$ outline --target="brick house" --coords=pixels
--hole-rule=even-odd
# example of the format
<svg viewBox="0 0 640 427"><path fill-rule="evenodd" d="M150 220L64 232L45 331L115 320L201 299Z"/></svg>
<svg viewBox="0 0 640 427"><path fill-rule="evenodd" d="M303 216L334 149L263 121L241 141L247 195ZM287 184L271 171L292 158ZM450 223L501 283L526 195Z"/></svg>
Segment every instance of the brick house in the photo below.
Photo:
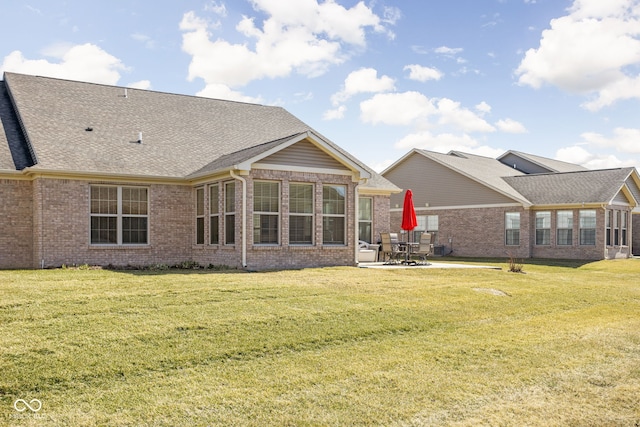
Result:
<svg viewBox="0 0 640 427"><path fill-rule="evenodd" d="M640 177L635 167L601 170L589 170L580 166L515 151L509 151L496 159L453 151L445 154L413 149L381 174L400 188L412 189L419 225L415 231L416 235L423 231L433 232L435 238L436 252L464 256L578 259L603 259L626 258L640 253ZM391 229L400 233L403 193L391 195Z"/></svg>
<svg viewBox="0 0 640 427"><path fill-rule="evenodd" d="M132 265L173 264L187 261L252 269L283 268L357 264L358 240L372 240L379 232L389 230L390 195L401 190L282 108L8 73L0 83L0 231L0 268L38 268L78 264L101 265Z"/></svg>

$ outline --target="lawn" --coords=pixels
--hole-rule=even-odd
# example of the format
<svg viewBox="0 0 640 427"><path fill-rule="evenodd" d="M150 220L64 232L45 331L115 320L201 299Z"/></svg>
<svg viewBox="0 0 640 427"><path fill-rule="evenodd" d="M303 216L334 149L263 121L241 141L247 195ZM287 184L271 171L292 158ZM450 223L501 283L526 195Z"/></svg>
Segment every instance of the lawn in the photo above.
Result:
<svg viewBox="0 0 640 427"><path fill-rule="evenodd" d="M382 425L387 426L640 426L640 259L586 263L523 264L524 274L507 272L507 262L494 262L503 269L379 270L351 268L331 268L256 273L195 271L117 271L74 269L27 271L0 271L0 425L263 426L267 425L324 426Z"/></svg>

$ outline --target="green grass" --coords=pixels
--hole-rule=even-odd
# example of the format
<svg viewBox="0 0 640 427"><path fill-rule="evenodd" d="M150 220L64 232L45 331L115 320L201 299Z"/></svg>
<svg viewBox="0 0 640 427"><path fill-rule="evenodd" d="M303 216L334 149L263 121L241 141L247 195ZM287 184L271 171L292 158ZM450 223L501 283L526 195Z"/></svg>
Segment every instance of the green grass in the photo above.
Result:
<svg viewBox="0 0 640 427"><path fill-rule="evenodd" d="M524 274L508 273L505 261L475 260L500 266L502 270L460 269L425 270L421 269L384 270L339 268L257 273L187 271L153 272L82 270L0 271L0 425L71 425L228 426L300 425L469 426L483 425L608 426L639 426L640 418L640 259L589 263L524 263ZM40 399L43 408L38 412L17 412L13 405L16 399Z"/></svg>

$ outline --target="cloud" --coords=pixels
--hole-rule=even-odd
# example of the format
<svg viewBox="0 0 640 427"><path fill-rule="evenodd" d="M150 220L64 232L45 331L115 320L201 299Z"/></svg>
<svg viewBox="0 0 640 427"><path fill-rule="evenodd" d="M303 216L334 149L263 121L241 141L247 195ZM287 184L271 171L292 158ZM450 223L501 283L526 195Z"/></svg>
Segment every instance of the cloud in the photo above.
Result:
<svg viewBox="0 0 640 427"><path fill-rule="evenodd" d="M449 133L433 134L427 131L411 133L395 143L394 147L399 149L408 150L415 148L444 153L454 150L495 158L504 153L504 149L496 149L484 145L480 145L478 141L465 133L458 135Z"/></svg>
<svg viewBox="0 0 640 427"><path fill-rule="evenodd" d="M366 123L376 124L401 125L419 127L430 127L439 126L443 128L449 128L464 132L495 132L495 128L471 110L461 107L460 103L446 98L430 99L421 93L413 91L400 93L378 94L360 104L361 114L361 120ZM435 122L429 120L435 118Z"/></svg>
<svg viewBox="0 0 640 427"><path fill-rule="evenodd" d="M482 114L482 115L487 114L491 112L492 108L489 104L484 101L482 101L482 102L476 105L475 108L478 112Z"/></svg>
<svg viewBox="0 0 640 427"><path fill-rule="evenodd" d="M437 110L433 102L424 95L418 92L412 91L400 93L378 94L371 98L360 103L361 116L361 120L366 123L376 124L380 123L390 125L410 125L414 124L418 121L435 114Z"/></svg>
<svg viewBox="0 0 640 427"><path fill-rule="evenodd" d="M434 51L439 54L442 54L448 56L455 56L459 53L463 51L463 48L452 48L445 46L440 46L442 47L435 48Z"/></svg>
<svg viewBox="0 0 640 427"><path fill-rule="evenodd" d="M409 78L416 81L425 82L429 80L440 80L444 74L435 68L430 68L415 64L404 66L404 70L410 70Z"/></svg>
<svg viewBox="0 0 640 427"><path fill-rule="evenodd" d="M346 110L346 106L342 105L338 107L338 108L326 111L323 115L323 120L338 120L344 118L344 114Z"/></svg>
<svg viewBox="0 0 640 427"><path fill-rule="evenodd" d="M182 50L192 57L187 78L191 81L200 77L207 85L224 85L230 88L242 87L255 80L281 78L295 73L309 77L315 77L323 74L331 67L345 62L352 53L365 48L367 32L372 31L393 36L384 25L392 19L387 15L385 22L361 1L349 9L329 0L319 4L317 0L295 1L251 0L255 11L267 17L257 24L257 18L245 16L236 26L236 32L245 39L240 44L221 39L214 39L209 31L210 23L193 12L185 13L179 27L183 33Z"/></svg>
<svg viewBox="0 0 640 427"><path fill-rule="evenodd" d="M370 68L362 68L349 74L345 80L342 90L331 96L332 104L337 105L346 101L353 96L359 93L378 93L391 91L395 89L395 80L385 75L378 78L376 69Z"/></svg>
<svg viewBox="0 0 640 427"><path fill-rule="evenodd" d="M557 151L555 158L558 160L581 165L590 169L602 169L624 167L636 166L637 162L632 159L622 160L611 154L597 154L589 151L578 145L562 148Z"/></svg>
<svg viewBox="0 0 640 427"><path fill-rule="evenodd" d="M1 72L7 71L35 75L113 85L117 84L121 76L119 71L127 71L125 65L117 58L93 44L88 43L80 45L53 45L46 49L45 53L58 61L54 63L44 59L26 59L20 51L14 51L5 57L0 68Z"/></svg>
<svg viewBox="0 0 640 427"><path fill-rule="evenodd" d="M637 71L640 64L640 0L613 0L604 2L599 0L575 0L569 11L568 15L552 20L549 29L543 31L538 49L528 50L516 71L519 84L539 88L546 84L552 85L568 92L589 96L590 100L583 104L584 108L595 111L612 104L621 99L640 98L640 76Z"/></svg>
<svg viewBox="0 0 640 427"><path fill-rule="evenodd" d="M131 83L127 85L128 86L126 87L146 90L151 89L151 82L148 80L142 80L140 81Z"/></svg>
<svg viewBox="0 0 640 427"><path fill-rule="evenodd" d="M253 97L245 95L238 91L234 91L226 85L222 84L209 84L203 89L196 93L197 96L241 102L260 104L264 103L264 100L260 97Z"/></svg>
<svg viewBox="0 0 640 427"><path fill-rule="evenodd" d="M509 118L506 119L503 119L496 122L496 127L502 132L514 134L525 133L528 131L521 123Z"/></svg>
<svg viewBox="0 0 640 427"><path fill-rule="evenodd" d="M157 45L157 43L150 36L140 33L133 33L131 36L132 39L144 45L146 48L151 49L155 49Z"/></svg>
<svg viewBox="0 0 640 427"><path fill-rule="evenodd" d="M608 138L600 134L591 132L583 133L581 136L586 143L600 147L607 148L613 148L618 152L630 154L640 154L640 129L634 129L617 127L613 131L613 136Z"/></svg>

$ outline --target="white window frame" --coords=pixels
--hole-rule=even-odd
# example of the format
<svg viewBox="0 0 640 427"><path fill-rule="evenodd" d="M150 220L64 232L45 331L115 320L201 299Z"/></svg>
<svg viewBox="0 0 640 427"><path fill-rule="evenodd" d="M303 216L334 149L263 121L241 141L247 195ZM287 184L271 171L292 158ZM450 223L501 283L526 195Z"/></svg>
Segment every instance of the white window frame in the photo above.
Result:
<svg viewBox="0 0 640 427"><path fill-rule="evenodd" d="M299 246L300 245L305 245L309 246L314 244L315 238L315 186L313 183L297 182L291 182L289 185L289 245ZM291 186L307 186L311 188L311 210L308 212L299 212L291 210L292 203L291 202ZM292 234L291 230L292 224L291 218L302 217L311 219L311 232L310 241L302 241L292 242L291 239Z"/></svg>
<svg viewBox="0 0 640 427"><path fill-rule="evenodd" d="M219 183L209 185L209 245L220 245L220 207L219 203L220 191L220 187ZM213 226L214 222L216 225L215 229ZM213 194L214 190L216 194Z"/></svg>
<svg viewBox="0 0 640 427"><path fill-rule="evenodd" d="M347 244L347 186L340 184L323 184L323 209L322 213L323 217L323 245L332 246L343 246ZM329 206L325 199L325 189L334 188L338 193L343 192L343 199L342 213L336 212L331 212L327 209ZM343 232L340 240L336 238L328 241L324 238L327 231L326 220L331 219L338 221L342 219L343 227L342 225Z"/></svg>
<svg viewBox="0 0 640 427"><path fill-rule="evenodd" d="M253 194L253 244L256 245L280 245L281 225L281 183L277 181L261 180L256 180L253 184L254 189ZM276 185L276 211L268 211L256 210L256 203L258 202L258 198L256 195L256 184L259 185L263 184ZM275 218L276 223L275 236L275 241L270 241L264 242L260 241L255 237L261 237L262 233L262 221L263 217L271 219Z"/></svg>
<svg viewBox="0 0 640 427"><path fill-rule="evenodd" d="M520 236L521 218L520 212L505 212L505 246L520 246ZM517 216L517 227L514 227L514 221L516 221ZM517 239L514 237L517 236Z"/></svg>
<svg viewBox="0 0 640 427"><path fill-rule="evenodd" d="M206 236L205 235L205 187L198 187L195 191L196 219L196 223L195 232L196 230L195 241L196 245L204 245Z"/></svg>
<svg viewBox="0 0 640 427"><path fill-rule="evenodd" d="M551 245L551 211L539 211L535 213L535 246L547 246Z"/></svg>
<svg viewBox="0 0 640 427"><path fill-rule="evenodd" d="M560 210L556 212L556 246L573 246L573 210ZM560 237L560 233L563 231L568 231L569 243L561 243L566 240Z"/></svg>

